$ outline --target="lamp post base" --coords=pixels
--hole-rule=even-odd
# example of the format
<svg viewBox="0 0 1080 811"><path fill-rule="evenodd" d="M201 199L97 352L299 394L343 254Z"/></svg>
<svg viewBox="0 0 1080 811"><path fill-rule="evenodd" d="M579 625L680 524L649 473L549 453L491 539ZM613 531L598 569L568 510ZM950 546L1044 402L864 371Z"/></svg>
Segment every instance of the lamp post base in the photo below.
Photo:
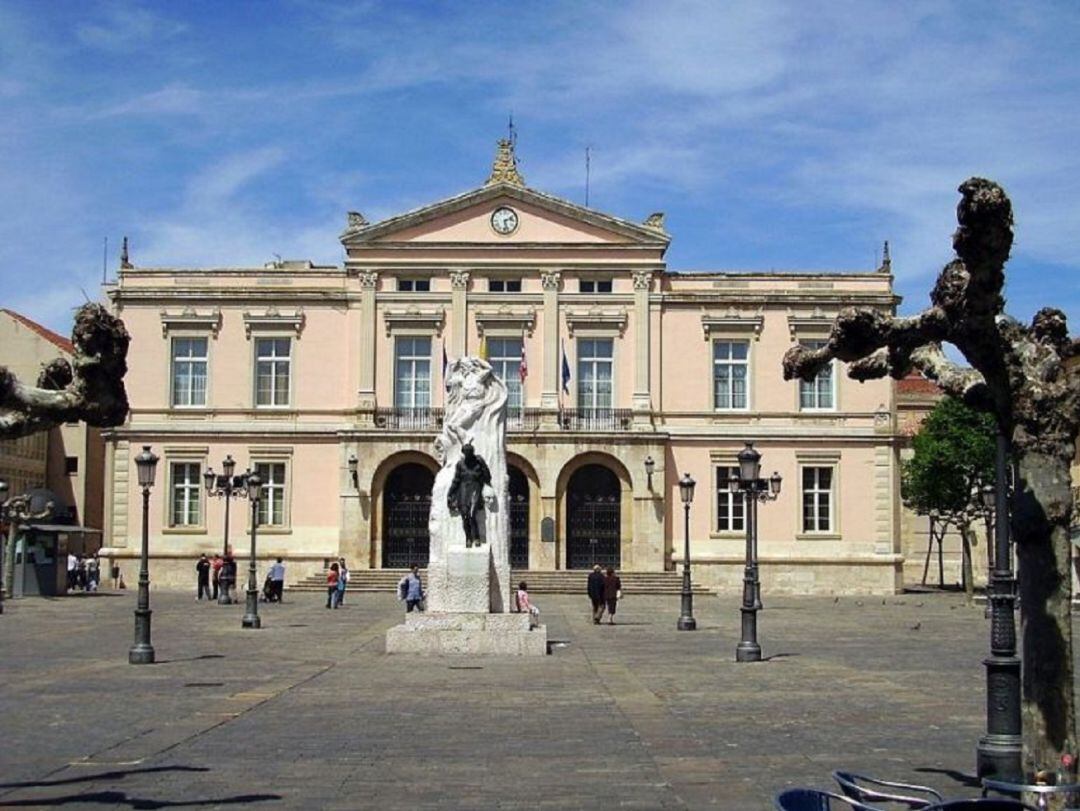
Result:
<svg viewBox="0 0 1080 811"><path fill-rule="evenodd" d="M976 751L977 759L977 777L988 777L993 779L1022 782L1023 772L1021 767L1022 759L1022 747L1018 736L1008 735L990 735L982 736L978 742Z"/></svg>
<svg viewBox="0 0 1080 811"><path fill-rule="evenodd" d="M677 629L681 631L696 630L697 627L695 618L691 616L681 616L678 620L677 625Z"/></svg>
<svg viewBox="0 0 1080 811"><path fill-rule="evenodd" d="M246 604L245 613L242 618L242 627L256 629L261 627L261 620L257 612L258 593L257 590L249 589L246 594Z"/></svg>
<svg viewBox="0 0 1080 811"><path fill-rule="evenodd" d="M151 619L151 609L135 609L135 643L129 650L129 664L150 664L155 662L155 651L150 641Z"/></svg>
<svg viewBox="0 0 1080 811"><path fill-rule="evenodd" d="M755 642L742 641L738 645L736 651L736 662L748 662L761 661L762 657L761 649L760 645Z"/></svg>

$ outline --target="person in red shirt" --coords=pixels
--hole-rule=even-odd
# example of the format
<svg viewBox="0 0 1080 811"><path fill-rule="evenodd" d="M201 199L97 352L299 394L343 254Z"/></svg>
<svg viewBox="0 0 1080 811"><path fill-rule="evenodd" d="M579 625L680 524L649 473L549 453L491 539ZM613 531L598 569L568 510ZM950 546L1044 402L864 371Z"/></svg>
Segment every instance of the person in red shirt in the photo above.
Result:
<svg viewBox="0 0 1080 811"><path fill-rule="evenodd" d="M223 561L220 555L216 554L212 558L211 567L212 593L212 600L217 601L219 593L220 577L220 573L223 565Z"/></svg>
<svg viewBox="0 0 1080 811"><path fill-rule="evenodd" d="M337 562L331 564L330 568L327 574L327 588L328 594L326 608L329 609L338 607L338 598L339 566Z"/></svg>

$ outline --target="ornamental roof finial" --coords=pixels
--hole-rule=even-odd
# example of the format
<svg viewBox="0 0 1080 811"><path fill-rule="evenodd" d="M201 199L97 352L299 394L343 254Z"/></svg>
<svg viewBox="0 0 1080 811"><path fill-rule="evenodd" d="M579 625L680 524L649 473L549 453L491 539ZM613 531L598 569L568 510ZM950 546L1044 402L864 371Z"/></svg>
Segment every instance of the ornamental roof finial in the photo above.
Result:
<svg viewBox="0 0 1080 811"><path fill-rule="evenodd" d="M484 185L488 186L503 183L524 187L526 183L518 170L512 141L508 139L500 139L497 143L497 149L490 176Z"/></svg>
<svg viewBox="0 0 1080 811"><path fill-rule="evenodd" d="M891 273L891 259L888 239L884 241L882 262L878 270L880 273Z"/></svg>

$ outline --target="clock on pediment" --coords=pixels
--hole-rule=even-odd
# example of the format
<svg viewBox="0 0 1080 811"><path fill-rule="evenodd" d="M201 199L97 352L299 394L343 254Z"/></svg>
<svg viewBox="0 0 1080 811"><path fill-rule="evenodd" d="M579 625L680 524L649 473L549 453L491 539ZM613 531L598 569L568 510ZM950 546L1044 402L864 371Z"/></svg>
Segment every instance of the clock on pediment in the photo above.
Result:
<svg viewBox="0 0 1080 811"><path fill-rule="evenodd" d="M490 221L493 229L496 233L503 235L508 235L514 232L518 226L519 221L517 212L512 208L505 206L501 206L492 213Z"/></svg>

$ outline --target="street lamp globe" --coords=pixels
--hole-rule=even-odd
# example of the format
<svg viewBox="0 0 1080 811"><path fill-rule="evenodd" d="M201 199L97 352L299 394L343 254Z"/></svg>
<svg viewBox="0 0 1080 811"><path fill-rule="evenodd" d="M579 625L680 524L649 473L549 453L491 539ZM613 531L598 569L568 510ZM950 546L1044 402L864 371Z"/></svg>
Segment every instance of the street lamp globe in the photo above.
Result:
<svg viewBox="0 0 1080 811"><path fill-rule="evenodd" d="M995 488L991 485L984 485L980 490L980 496L983 507L988 510L994 509L996 497Z"/></svg>
<svg viewBox="0 0 1080 811"><path fill-rule="evenodd" d="M752 442L746 442L745 448L737 455L739 467L739 476L743 484L744 488L749 486L745 483L757 480L760 476L760 464L761 454L754 449Z"/></svg>
<svg viewBox="0 0 1080 811"><path fill-rule="evenodd" d="M684 473L684 476L679 480L680 494L683 503L688 505L693 501L694 491L696 484L695 480L687 473Z"/></svg>
<svg viewBox="0 0 1080 811"><path fill-rule="evenodd" d="M0 501L6 500L7 494L9 490L9 485L4 481L0 481Z"/></svg>
<svg viewBox="0 0 1080 811"><path fill-rule="evenodd" d="M152 487L155 479L156 467L159 457L151 452L151 445L144 445L142 452L135 457L139 486L145 488Z"/></svg>
<svg viewBox="0 0 1080 811"><path fill-rule="evenodd" d="M232 480L235 468L235 459L234 461L230 454L222 461L222 466L223 474L227 479Z"/></svg>
<svg viewBox="0 0 1080 811"><path fill-rule="evenodd" d="M781 491L782 482L782 478L778 472L774 471L774 473L769 480L769 487L771 495L775 497L779 495Z"/></svg>
<svg viewBox="0 0 1080 811"><path fill-rule="evenodd" d="M216 476L211 467L208 467L204 473L203 476L205 488L208 492L213 490L216 482Z"/></svg>
<svg viewBox="0 0 1080 811"><path fill-rule="evenodd" d="M652 478L655 471L655 462L651 456L648 454L644 460L644 466L647 477L649 487L651 488L652 484Z"/></svg>
<svg viewBox="0 0 1080 811"><path fill-rule="evenodd" d="M257 474L250 474L246 479L246 483L249 499L254 502L260 500L261 496L262 480Z"/></svg>

